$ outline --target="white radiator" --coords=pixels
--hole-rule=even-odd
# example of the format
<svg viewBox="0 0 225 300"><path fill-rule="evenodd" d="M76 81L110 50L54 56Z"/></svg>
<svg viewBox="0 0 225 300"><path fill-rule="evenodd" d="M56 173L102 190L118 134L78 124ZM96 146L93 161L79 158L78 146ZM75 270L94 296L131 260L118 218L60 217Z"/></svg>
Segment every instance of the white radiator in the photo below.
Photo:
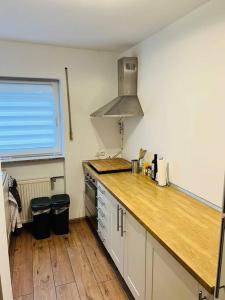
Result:
<svg viewBox="0 0 225 300"><path fill-rule="evenodd" d="M32 198L41 197L47 196L48 197L51 195L50 178L39 178L41 179L36 179L24 180L18 181L18 191L20 195L21 199L22 205L21 219L22 223L26 223L32 221L32 218L30 206L30 202Z"/></svg>

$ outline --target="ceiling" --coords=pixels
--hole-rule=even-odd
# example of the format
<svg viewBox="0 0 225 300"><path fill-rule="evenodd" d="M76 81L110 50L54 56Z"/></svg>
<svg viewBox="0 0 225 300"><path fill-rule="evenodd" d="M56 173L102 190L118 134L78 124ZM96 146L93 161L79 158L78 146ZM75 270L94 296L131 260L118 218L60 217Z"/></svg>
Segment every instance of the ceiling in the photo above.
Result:
<svg viewBox="0 0 225 300"><path fill-rule="evenodd" d="M53 44L65 46L103 50L120 51L127 49L181 17L185 15L208 0L18 0L0 0L0 39L24 41L40 43Z"/></svg>

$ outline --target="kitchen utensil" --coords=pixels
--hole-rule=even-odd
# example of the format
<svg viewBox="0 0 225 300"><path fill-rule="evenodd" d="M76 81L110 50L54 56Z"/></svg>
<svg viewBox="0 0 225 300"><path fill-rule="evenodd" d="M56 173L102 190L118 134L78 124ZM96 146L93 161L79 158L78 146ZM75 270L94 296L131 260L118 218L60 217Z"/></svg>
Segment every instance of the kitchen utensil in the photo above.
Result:
<svg viewBox="0 0 225 300"><path fill-rule="evenodd" d="M94 168L99 174L109 173L118 172L130 171L131 169L131 163L128 161L124 159L120 158L116 158L114 159L106 159L90 160L89 163L93 169Z"/></svg>
<svg viewBox="0 0 225 300"><path fill-rule="evenodd" d="M139 160L135 159L131 161L132 169L132 173L139 173Z"/></svg>
<svg viewBox="0 0 225 300"><path fill-rule="evenodd" d="M141 148L139 151L139 161L144 158L144 157L146 153L148 151Z"/></svg>

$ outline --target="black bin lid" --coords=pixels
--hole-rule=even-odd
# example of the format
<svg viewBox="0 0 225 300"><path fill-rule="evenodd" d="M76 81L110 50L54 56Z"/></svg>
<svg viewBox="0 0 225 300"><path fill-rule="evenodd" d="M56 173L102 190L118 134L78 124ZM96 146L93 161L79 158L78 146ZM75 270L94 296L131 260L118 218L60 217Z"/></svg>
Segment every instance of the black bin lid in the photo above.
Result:
<svg viewBox="0 0 225 300"><path fill-rule="evenodd" d="M56 195L55 195L51 197L52 207L58 207L69 206L70 202L70 198L68 194L58 194Z"/></svg>
<svg viewBox="0 0 225 300"><path fill-rule="evenodd" d="M43 210L46 209L50 208L51 204L51 201L49 197L39 197L37 198L33 198L31 201L31 207L33 211Z"/></svg>

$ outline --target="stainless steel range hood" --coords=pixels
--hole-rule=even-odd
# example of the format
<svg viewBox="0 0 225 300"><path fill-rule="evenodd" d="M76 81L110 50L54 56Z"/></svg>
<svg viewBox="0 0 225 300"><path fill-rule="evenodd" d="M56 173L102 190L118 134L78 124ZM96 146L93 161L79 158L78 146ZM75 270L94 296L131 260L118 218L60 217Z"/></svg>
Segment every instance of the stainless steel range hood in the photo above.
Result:
<svg viewBox="0 0 225 300"><path fill-rule="evenodd" d="M90 115L92 117L130 117L143 116L144 114L137 95L137 82L138 62L136 57L125 57L118 60L118 92L119 96Z"/></svg>

